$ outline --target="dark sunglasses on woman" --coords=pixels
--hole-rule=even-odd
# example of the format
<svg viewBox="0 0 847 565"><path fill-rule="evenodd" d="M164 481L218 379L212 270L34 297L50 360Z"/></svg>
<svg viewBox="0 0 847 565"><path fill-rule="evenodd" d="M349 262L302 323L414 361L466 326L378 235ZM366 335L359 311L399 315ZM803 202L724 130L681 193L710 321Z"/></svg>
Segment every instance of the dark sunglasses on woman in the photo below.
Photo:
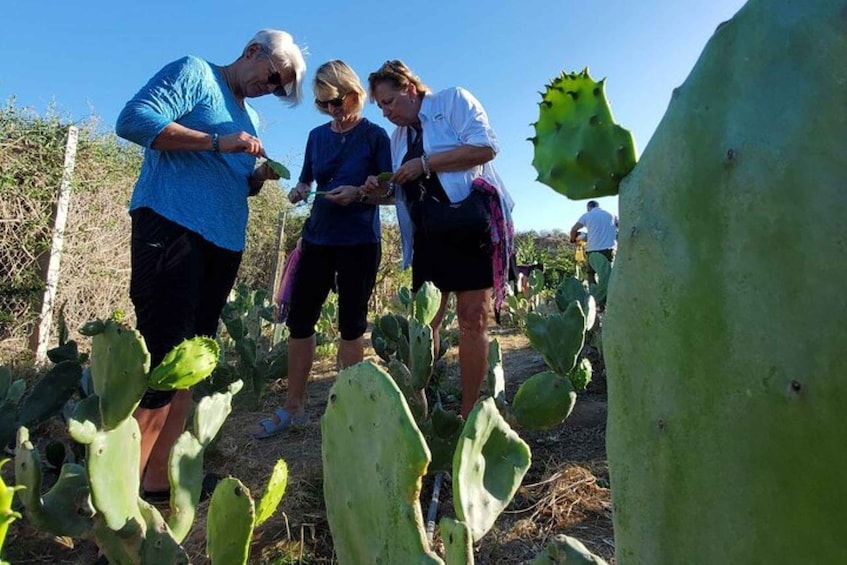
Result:
<svg viewBox="0 0 847 565"><path fill-rule="evenodd" d="M330 106L337 108L341 106L343 103L344 96L333 99L324 101L316 99L315 101L316 105L322 109L326 109Z"/></svg>

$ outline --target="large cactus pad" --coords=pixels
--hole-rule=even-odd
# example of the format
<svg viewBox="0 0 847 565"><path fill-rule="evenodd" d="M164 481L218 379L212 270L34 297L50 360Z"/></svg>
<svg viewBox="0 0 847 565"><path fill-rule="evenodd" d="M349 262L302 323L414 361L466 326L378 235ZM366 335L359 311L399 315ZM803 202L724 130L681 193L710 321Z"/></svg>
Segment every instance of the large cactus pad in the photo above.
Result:
<svg viewBox="0 0 847 565"><path fill-rule="evenodd" d="M340 372L330 392L328 406L321 422L325 502L335 550L341 564L376 563L441 563L429 549L423 529L423 520L419 500L422 478L430 459L429 451L401 392L390 376L369 361L348 368Z"/></svg>
<svg viewBox="0 0 847 565"><path fill-rule="evenodd" d="M635 164L635 151L631 133L614 123L609 105L605 97L604 81L596 82L590 77L586 68L582 73L563 74L552 81L542 96L538 121L535 125L536 136L531 138L535 151L533 165L538 173L538 180L572 199L585 199L617 194L620 181L630 172Z"/></svg>
<svg viewBox="0 0 847 565"><path fill-rule="evenodd" d="M510 427L500 414L492 397L476 405L469 415L459 440L453 460L453 493L455 510L459 519L467 523L471 530L474 541L478 541L491 527L513 497L531 463L530 448Z"/></svg>
<svg viewBox="0 0 847 565"><path fill-rule="evenodd" d="M131 415L139 403L147 387L147 376L150 366L150 356L143 338L137 331L128 329L110 320L104 323L104 328L92 338L91 359L91 375L95 392L99 400L103 425L108 429L114 428Z"/></svg>
<svg viewBox="0 0 847 565"><path fill-rule="evenodd" d="M636 169L621 186L621 238L604 321L604 351L608 373L609 418L607 442L614 509L617 562L625 564L806 563L847 563L843 531L847 519L845 398L847 394L847 328L845 211L847 207L847 1L750 0L732 19L717 29L688 78L679 88Z"/></svg>

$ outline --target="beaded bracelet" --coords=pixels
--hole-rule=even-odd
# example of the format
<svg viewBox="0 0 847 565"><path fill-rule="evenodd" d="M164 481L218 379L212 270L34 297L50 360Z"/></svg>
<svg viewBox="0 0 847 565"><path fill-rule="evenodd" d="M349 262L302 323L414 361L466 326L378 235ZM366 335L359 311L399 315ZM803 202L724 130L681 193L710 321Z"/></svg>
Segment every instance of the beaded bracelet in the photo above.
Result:
<svg viewBox="0 0 847 565"><path fill-rule="evenodd" d="M427 180L431 177L431 170L429 160L429 156L426 152L421 155L421 160L424 173Z"/></svg>
<svg viewBox="0 0 847 565"><path fill-rule="evenodd" d="M219 134L217 133L213 133L212 136L212 151L215 152L219 152Z"/></svg>

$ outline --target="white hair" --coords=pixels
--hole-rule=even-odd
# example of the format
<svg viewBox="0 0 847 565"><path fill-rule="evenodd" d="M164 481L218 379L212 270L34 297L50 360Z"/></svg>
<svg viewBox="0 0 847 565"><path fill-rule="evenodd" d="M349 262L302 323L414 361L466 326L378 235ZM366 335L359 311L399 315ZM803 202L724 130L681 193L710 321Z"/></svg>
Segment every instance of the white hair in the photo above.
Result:
<svg viewBox="0 0 847 565"><path fill-rule="evenodd" d="M245 50L254 44L258 44L276 59L280 61L282 68L293 70L295 76L294 85L289 94L277 97L293 106L299 104L303 97L303 84L306 71L306 65L303 53L290 34L284 31L272 29L262 29L248 43Z"/></svg>

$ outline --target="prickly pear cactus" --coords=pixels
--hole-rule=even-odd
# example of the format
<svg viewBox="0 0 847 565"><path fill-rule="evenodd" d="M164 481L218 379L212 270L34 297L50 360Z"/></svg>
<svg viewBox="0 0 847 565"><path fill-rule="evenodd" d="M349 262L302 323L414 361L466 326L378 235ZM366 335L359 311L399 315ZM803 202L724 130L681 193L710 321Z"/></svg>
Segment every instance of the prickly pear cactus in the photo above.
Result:
<svg viewBox="0 0 847 565"><path fill-rule="evenodd" d="M564 535L557 535L546 547L543 551L534 558L530 565L558 565L562 564L573 565L607 565L606 561L590 552L584 545L584 544L575 538Z"/></svg>
<svg viewBox="0 0 847 565"><path fill-rule="evenodd" d="M138 405L148 385L147 374L150 367L150 356L145 343L139 332L122 326L112 321L101 322L102 328L92 337L91 356L91 375L95 393L99 399L103 425L108 429L114 428L130 416Z"/></svg>
<svg viewBox="0 0 847 565"><path fill-rule="evenodd" d="M247 563L254 524L255 508L250 492L237 478L229 477L222 480L216 487L211 499L207 519L207 554L213 565L243 565Z"/></svg>
<svg viewBox="0 0 847 565"><path fill-rule="evenodd" d="M21 519L21 514L12 510L12 504L15 491L26 487L20 486L13 487L6 485L0 476L0 552L2 552L3 545L8 531L9 525L17 519ZM4 459L0 461L0 470L10 460Z"/></svg>
<svg viewBox="0 0 847 565"><path fill-rule="evenodd" d="M610 286L604 337L609 396L608 448L618 564L809 563L847 563L843 531L847 519L845 397L847 390L847 307L842 286L847 274L844 212L847 208L847 88L847 1L751 0L728 22L719 26L686 81L675 91L668 110L633 173L621 184L621 223L619 253Z"/></svg>
<svg viewBox="0 0 847 565"><path fill-rule="evenodd" d="M531 463L530 448L510 427L498 411L493 398L488 398L476 405L469 415L461 435L454 455L452 484L455 510L458 518L469 525L474 542L483 537L512 499Z"/></svg>
<svg viewBox="0 0 847 565"><path fill-rule="evenodd" d="M614 123L609 105L605 97L604 80L595 83L586 69L580 73L563 74L552 81L542 95L538 120L535 125L536 134L531 140L535 149L533 165L538 173L538 180L572 199L585 199L617 194L620 181L630 172L635 164L635 150L631 133Z"/></svg>
<svg viewBox="0 0 847 565"><path fill-rule="evenodd" d="M469 526L465 523L446 516L439 521L439 534L444 544L445 554L445 562L449 565L473 565L474 561L473 550L473 542Z"/></svg>
<svg viewBox="0 0 847 565"><path fill-rule="evenodd" d="M430 458L429 450L401 392L390 376L369 361L341 370L330 392L328 405L321 422L324 493L328 518L338 559L341 564L375 563L442 563L428 546L423 527L423 519L419 501L422 477L426 471Z"/></svg>
<svg viewBox="0 0 847 565"><path fill-rule="evenodd" d="M577 395L570 380L566 377L552 371L545 371L536 374L521 384L513 400L510 412L520 426L532 430L541 430L550 428L563 422L570 414L575 404Z"/></svg>
<svg viewBox="0 0 847 565"><path fill-rule="evenodd" d="M217 342L213 339L201 335L193 338L185 340L176 346L164 357L162 361L149 375L149 387L158 390L168 390L187 389L208 377L216 367L220 352Z"/></svg>

